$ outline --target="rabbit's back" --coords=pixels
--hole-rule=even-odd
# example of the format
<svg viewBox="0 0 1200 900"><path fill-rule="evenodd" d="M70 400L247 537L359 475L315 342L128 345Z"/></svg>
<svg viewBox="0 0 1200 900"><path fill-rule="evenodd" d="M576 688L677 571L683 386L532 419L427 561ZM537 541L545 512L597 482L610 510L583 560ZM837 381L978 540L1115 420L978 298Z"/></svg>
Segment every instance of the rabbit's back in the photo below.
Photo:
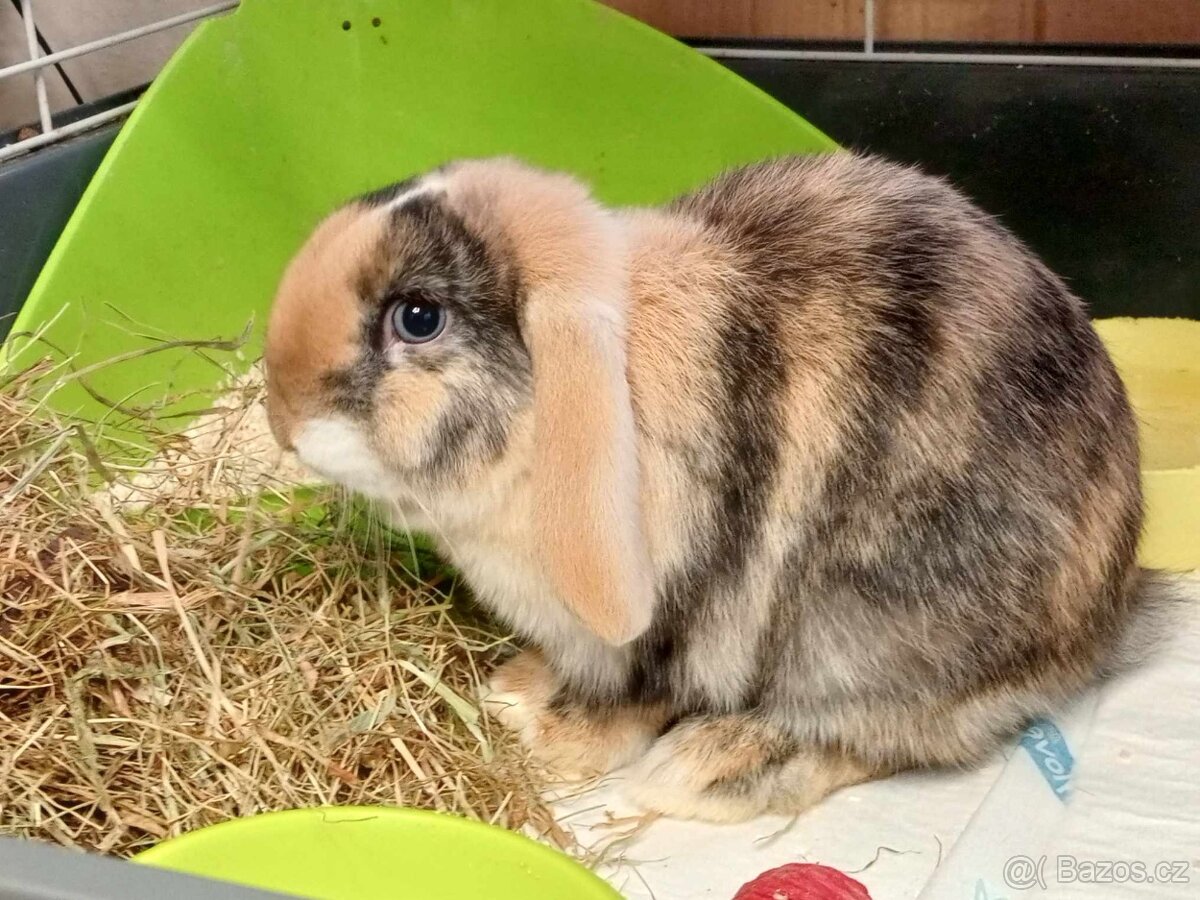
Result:
<svg viewBox="0 0 1200 900"><path fill-rule="evenodd" d="M1123 388L1078 299L1015 238L939 179L873 159L839 154L775 161L732 172L659 213L635 214L629 375L642 442L648 528L661 599L653 628L634 653L633 689L646 697L671 696L684 707L776 707L787 720L880 705L957 701L996 690L1068 693L1095 674L1124 625L1138 575L1134 554L1141 520L1136 433Z"/></svg>

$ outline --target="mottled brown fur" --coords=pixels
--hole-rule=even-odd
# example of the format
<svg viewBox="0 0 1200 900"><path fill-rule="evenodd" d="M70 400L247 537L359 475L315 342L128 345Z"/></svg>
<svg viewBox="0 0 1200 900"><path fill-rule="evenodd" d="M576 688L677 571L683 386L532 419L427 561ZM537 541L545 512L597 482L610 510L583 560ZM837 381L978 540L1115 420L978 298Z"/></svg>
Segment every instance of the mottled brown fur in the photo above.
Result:
<svg viewBox="0 0 1200 900"><path fill-rule="evenodd" d="M457 163L357 202L313 237L282 286L269 339L273 407L285 443L304 415L339 415L320 435L345 436L347 452L301 439L302 457L363 460L337 476L386 501L400 521L432 532L487 605L541 652L507 664L497 679L511 711L499 711L542 758L591 770L628 761L657 738L632 771L630 792L653 809L722 820L802 808L840 786L906 768L968 764L983 758L1031 717L1050 712L1142 647L1169 592L1163 580L1136 567L1141 512L1136 431L1123 388L1078 299L1015 238L942 181L874 159L841 153L738 168L662 209L603 210L576 181L505 160ZM431 298L453 312L444 336L420 348L388 344L384 311L409 295Z"/></svg>

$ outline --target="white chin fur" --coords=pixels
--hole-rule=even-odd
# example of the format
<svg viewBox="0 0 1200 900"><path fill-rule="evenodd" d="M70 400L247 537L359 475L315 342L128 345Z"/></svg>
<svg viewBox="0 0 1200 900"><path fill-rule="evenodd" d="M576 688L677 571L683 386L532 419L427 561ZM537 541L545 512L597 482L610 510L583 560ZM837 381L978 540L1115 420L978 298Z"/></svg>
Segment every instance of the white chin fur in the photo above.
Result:
<svg viewBox="0 0 1200 900"><path fill-rule="evenodd" d="M295 441L297 455L302 462L322 477L371 497L383 497L389 493L390 477L375 457L358 427L343 418L317 418L308 421L300 431Z"/></svg>

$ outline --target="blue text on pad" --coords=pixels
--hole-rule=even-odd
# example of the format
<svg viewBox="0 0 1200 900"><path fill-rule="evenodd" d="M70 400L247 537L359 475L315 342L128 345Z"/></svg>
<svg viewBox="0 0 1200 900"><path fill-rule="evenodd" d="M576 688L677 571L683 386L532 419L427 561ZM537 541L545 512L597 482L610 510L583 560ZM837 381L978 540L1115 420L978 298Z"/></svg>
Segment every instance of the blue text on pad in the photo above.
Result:
<svg viewBox="0 0 1200 900"><path fill-rule="evenodd" d="M1060 729L1049 720L1037 720L1026 729L1019 741L1031 757L1034 763L1056 795L1064 802L1070 797L1070 781L1074 764L1074 759Z"/></svg>

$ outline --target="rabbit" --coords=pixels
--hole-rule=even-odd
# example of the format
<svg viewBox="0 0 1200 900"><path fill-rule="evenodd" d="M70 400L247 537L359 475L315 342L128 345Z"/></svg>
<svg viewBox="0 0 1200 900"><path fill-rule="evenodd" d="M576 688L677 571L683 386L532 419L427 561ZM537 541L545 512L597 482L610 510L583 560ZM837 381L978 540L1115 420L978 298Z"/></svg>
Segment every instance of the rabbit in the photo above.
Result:
<svg viewBox="0 0 1200 900"><path fill-rule="evenodd" d="M580 179L510 158L462 159L348 202L318 225L283 273L267 327L268 413L275 438L319 474L374 499L399 526L430 533L485 606L527 647L495 670L484 703L548 768L576 778L626 768L625 793L644 809L675 817L734 823L767 813L796 814L839 788L915 768L967 767L984 759L1034 717L1049 713L1150 646L1174 597L1168 577L1139 567L1136 553L1142 518L1137 430L1123 386L1079 299L1013 235L943 180L871 155L846 152L772 159L735 169L659 208L606 208Z"/></svg>

